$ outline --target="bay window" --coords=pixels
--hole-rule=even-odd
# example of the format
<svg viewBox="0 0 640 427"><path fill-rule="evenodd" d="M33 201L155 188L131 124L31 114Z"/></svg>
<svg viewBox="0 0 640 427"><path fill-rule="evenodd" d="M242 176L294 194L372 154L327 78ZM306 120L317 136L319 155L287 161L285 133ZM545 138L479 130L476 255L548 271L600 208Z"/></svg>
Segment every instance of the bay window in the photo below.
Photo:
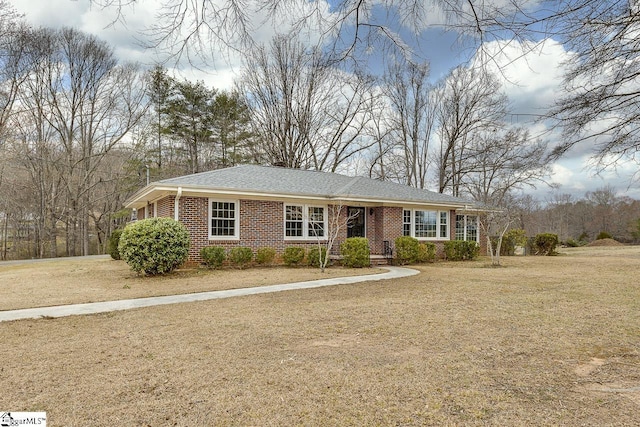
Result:
<svg viewBox="0 0 640 427"><path fill-rule="evenodd" d="M447 239L449 236L449 211L415 210L409 210L405 209L403 212L403 235L410 236L420 239Z"/></svg>

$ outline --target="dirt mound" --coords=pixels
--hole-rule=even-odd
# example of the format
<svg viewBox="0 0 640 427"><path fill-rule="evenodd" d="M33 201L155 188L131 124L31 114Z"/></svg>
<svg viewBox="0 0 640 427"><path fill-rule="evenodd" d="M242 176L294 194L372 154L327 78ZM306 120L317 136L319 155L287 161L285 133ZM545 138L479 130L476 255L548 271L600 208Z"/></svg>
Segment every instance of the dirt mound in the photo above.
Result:
<svg viewBox="0 0 640 427"><path fill-rule="evenodd" d="M594 246L599 246L597 247L604 246L623 246L625 245L613 239L609 238L604 238L606 239L599 239L592 242L586 245L591 247Z"/></svg>

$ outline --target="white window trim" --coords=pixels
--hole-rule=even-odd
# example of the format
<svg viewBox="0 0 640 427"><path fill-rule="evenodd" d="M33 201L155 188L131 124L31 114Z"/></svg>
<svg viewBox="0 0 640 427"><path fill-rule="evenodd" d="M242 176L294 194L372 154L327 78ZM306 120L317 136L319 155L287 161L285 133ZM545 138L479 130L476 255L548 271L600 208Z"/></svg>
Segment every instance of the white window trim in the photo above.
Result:
<svg viewBox="0 0 640 427"><path fill-rule="evenodd" d="M476 233L476 238L475 240L479 245L480 241L480 231L479 216L477 215L473 215L461 214L460 216L464 216L463 236L463 240L465 241L469 241L467 238L468 223L468 219L470 216L475 217ZM455 239L455 234L454 237Z"/></svg>
<svg viewBox="0 0 640 427"><path fill-rule="evenodd" d="M404 211L411 211L410 224L410 236L415 238L420 241L446 241L450 240L451 229L451 214L449 210L443 211L444 210L421 209L417 209L403 208L403 233L404 231ZM436 237L416 237L415 228L415 211L436 212ZM441 227L440 218L442 212L446 213L447 219L447 236L440 236Z"/></svg>
<svg viewBox="0 0 640 427"><path fill-rule="evenodd" d="M327 241L328 225L328 206L325 205L290 203L283 203L283 215L282 219L283 223L283 236L285 241L302 241L314 240ZM303 219L302 217L303 229L302 227L303 235L301 236L286 236L287 206L298 206L302 207L302 211ZM323 237L318 238L318 237L309 233L309 208L323 208L323 227L325 232Z"/></svg>
<svg viewBox="0 0 640 427"><path fill-rule="evenodd" d="M208 239L211 241L221 241L240 240L240 217L239 213L240 208L240 204L239 200L226 199L210 198L208 200L208 215L207 219L208 233ZM212 236L212 202L230 203L234 203L234 221L235 219L234 236Z"/></svg>

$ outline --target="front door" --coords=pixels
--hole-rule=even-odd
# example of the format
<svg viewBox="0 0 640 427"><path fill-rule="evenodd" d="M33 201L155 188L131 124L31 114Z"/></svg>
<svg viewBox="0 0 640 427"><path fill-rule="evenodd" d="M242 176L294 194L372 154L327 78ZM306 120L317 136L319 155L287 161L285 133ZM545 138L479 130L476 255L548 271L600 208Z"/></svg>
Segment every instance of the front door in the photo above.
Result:
<svg viewBox="0 0 640 427"><path fill-rule="evenodd" d="M348 207L347 212L348 216L348 220L347 237L366 237L366 233L365 208L361 207Z"/></svg>

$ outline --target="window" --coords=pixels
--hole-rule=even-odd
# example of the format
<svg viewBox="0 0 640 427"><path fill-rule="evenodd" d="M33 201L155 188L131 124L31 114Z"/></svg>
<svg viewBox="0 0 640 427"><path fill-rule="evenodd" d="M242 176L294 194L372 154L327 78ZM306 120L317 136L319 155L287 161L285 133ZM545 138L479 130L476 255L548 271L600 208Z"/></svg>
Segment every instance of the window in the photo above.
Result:
<svg viewBox="0 0 640 427"><path fill-rule="evenodd" d="M403 235L410 236L420 239L447 239L449 236L449 211L412 210L403 210Z"/></svg>
<svg viewBox="0 0 640 427"><path fill-rule="evenodd" d="M285 224L285 239L314 239L318 237L325 237L326 223L326 208L321 206L293 205L285 205L285 216L284 220Z"/></svg>
<svg viewBox="0 0 640 427"><path fill-rule="evenodd" d="M443 211L439 211L439 224L440 228L439 237L443 238L447 238L449 236L449 232L448 219L449 215L448 212Z"/></svg>
<svg viewBox="0 0 640 427"><path fill-rule="evenodd" d="M290 237L303 237L303 206L293 205L286 206L285 221L285 236Z"/></svg>
<svg viewBox="0 0 640 427"><path fill-rule="evenodd" d="M237 223L239 202L235 201L220 201L210 200L210 239L237 239L239 236Z"/></svg>
<svg viewBox="0 0 640 427"><path fill-rule="evenodd" d="M474 215L456 215L456 224L455 239L458 240L474 241L478 242L478 217Z"/></svg>
<svg viewBox="0 0 640 427"><path fill-rule="evenodd" d="M433 211L420 211L416 210L414 214L415 216L415 223L414 225L415 233L414 237L419 238L435 238L437 230L436 222L437 216L437 212Z"/></svg>
<svg viewBox="0 0 640 427"><path fill-rule="evenodd" d="M403 210L403 235L406 236L411 236L411 210Z"/></svg>
<svg viewBox="0 0 640 427"><path fill-rule="evenodd" d="M315 237L324 237L324 207L308 207L308 225L309 235Z"/></svg>

